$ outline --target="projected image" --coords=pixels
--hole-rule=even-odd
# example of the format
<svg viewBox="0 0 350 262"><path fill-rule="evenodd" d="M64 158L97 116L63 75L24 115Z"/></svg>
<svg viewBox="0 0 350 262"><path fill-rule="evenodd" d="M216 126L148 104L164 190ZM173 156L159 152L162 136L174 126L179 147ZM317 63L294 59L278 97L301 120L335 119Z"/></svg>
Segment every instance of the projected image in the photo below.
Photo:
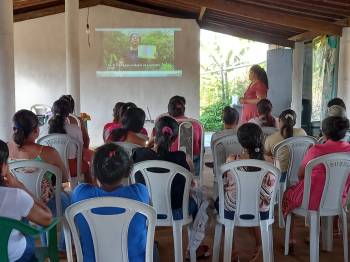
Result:
<svg viewBox="0 0 350 262"><path fill-rule="evenodd" d="M155 77L182 76L182 70L176 67L174 51L174 40L176 31L182 31L178 28L158 28L148 29L140 28L114 29L103 28L95 30L102 33L102 39L103 51L98 71L95 73L100 77Z"/></svg>

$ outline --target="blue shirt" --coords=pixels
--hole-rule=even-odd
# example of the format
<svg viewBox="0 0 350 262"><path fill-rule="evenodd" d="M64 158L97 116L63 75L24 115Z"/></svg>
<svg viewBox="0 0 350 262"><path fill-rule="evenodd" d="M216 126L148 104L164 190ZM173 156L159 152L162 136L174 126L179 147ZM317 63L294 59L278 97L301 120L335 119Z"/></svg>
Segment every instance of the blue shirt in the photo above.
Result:
<svg viewBox="0 0 350 262"><path fill-rule="evenodd" d="M81 184L75 188L72 194L72 202L74 203L83 200L96 197L121 197L139 201L148 204L149 202L149 194L147 188L141 184L134 184L130 186L121 186L110 192L107 192L100 188L89 184ZM146 224L146 218L140 214L135 214L129 227L128 236L128 251L129 261L134 262L145 262L146 235L147 231ZM77 226L79 230L83 256L84 258L84 262L95 262L95 257L92 239L88 224L82 215L78 215L76 219ZM93 209L94 213L103 214L119 213L123 210L114 208L100 208L98 209Z"/></svg>

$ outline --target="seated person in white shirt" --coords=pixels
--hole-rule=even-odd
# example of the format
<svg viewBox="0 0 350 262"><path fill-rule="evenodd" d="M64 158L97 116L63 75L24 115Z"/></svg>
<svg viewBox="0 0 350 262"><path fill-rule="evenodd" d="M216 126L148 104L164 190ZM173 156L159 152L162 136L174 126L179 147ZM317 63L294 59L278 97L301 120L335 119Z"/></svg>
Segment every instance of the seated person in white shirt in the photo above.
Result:
<svg viewBox="0 0 350 262"><path fill-rule="evenodd" d="M211 145L217 139L230 134L238 132L237 131L237 130L239 119L239 112L234 108L230 106L226 106L223 111L223 117L222 115L223 123L224 125L223 130L217 132L213 134L211 140Z"/></svg>
<svg viewBox="0 0 350 262"><path fill-rule="evenodd" d="M29 191L25 188L23 184L14 177L10 172L7 164L9 153L6 143L0 140L0 217L5 217L20 220L24 218L32 222L41 226L46 226L50 225L52 219L52 215L49 209L41 202L33 197ZM35 261L34 248L34 239L27 237L15 230L13 230L10 236L8 246L8 254L10 262L20 262Z"/></svg>

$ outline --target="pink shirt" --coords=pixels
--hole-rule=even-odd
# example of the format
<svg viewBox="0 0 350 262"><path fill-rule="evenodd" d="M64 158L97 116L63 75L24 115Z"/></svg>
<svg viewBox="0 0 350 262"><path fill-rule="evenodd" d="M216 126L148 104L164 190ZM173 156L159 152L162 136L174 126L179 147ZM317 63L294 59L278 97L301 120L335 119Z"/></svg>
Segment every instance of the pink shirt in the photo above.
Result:
<svg viewBox="0 0 350 262"><path fill-rule="evenodd" d="M324 144L318 144L310 148L307 152L302 162L301 167L304 169L309 161L323 155L334 153L339 153L350 152L350 145L348 142L327 140ZM313 170L311 176L311 187L309 205L309 209L313 210L317 210L319 207L325 183L325 167L322 165L317 165ZM350 179L348 179L343 193L343 199L346 200L347 193L350 186ZM304 180L300 181L304 184Z"/></svg>
<svg viewBox="0 0 350 262"><path fill-rule="evenodd" d="M201 126L197 123L196 122L192 122L193 128L193 156L197 156L200 155L201 149L201 140L202 130ZM170 149L172 152L178 151L178 146L179 142L178 138L177 138L172 145ZM185 120L189 118L188 117L182 116L181 117L177 117L175 118L179 123L184 122L180 120L182 120L187 121Z"/></svg>
<svg viewBox="0 0 350 262"><path fill-rule="evenodd" d="M266 97L267 95L267 89L266 85L262 82L261 81L257 81L257 82L250 84L250 85L246 91L243 98L246 99L256 99L259 97ZM258 117L257 109L257 105L255 104L243 104L242 112L241 117L241 122L244 123L248 122L251 118Z"/></svg>

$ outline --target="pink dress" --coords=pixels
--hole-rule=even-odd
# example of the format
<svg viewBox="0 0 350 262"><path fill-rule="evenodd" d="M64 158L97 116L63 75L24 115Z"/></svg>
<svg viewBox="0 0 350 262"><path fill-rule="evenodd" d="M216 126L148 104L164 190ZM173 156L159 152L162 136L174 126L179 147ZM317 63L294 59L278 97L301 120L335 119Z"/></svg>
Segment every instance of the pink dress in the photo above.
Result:
<svg viewBox="0 0 350 262"><path fill-rule="evenodd" d="M257 81L257 82L250 84L250 85L246 91L243 98L246 99L256 99L259 97L266 97L267 95L267 89L266 85L262 82L261 81ZM241 122L244 123L248 122L249 120L253 118L258 117L257 109L257 105L255 104L243 104L242 112L241 117Z"/></svg>
<svg viewBox="0 0 350 262"><path fill-rule="evenodd" d="M323 155L334 153L340 153L345 152L350 153L350 145L348 142L327 140L326 143L316 145L310 148L306 154L300 167L304 169L309 161ZM325 167L322 165L317 165L313 170L311 176L311 186L309 204L309 210L318 210L320 203L325 183ZM299 183L295 185L290 187L284 194L283 203L283 213L286 217L290 211L301 206L303 197L304 183L304 178ZM349 189L350 185L350 177L346 183L343 194L343 200L346 200L347 193Z"/></svg>

